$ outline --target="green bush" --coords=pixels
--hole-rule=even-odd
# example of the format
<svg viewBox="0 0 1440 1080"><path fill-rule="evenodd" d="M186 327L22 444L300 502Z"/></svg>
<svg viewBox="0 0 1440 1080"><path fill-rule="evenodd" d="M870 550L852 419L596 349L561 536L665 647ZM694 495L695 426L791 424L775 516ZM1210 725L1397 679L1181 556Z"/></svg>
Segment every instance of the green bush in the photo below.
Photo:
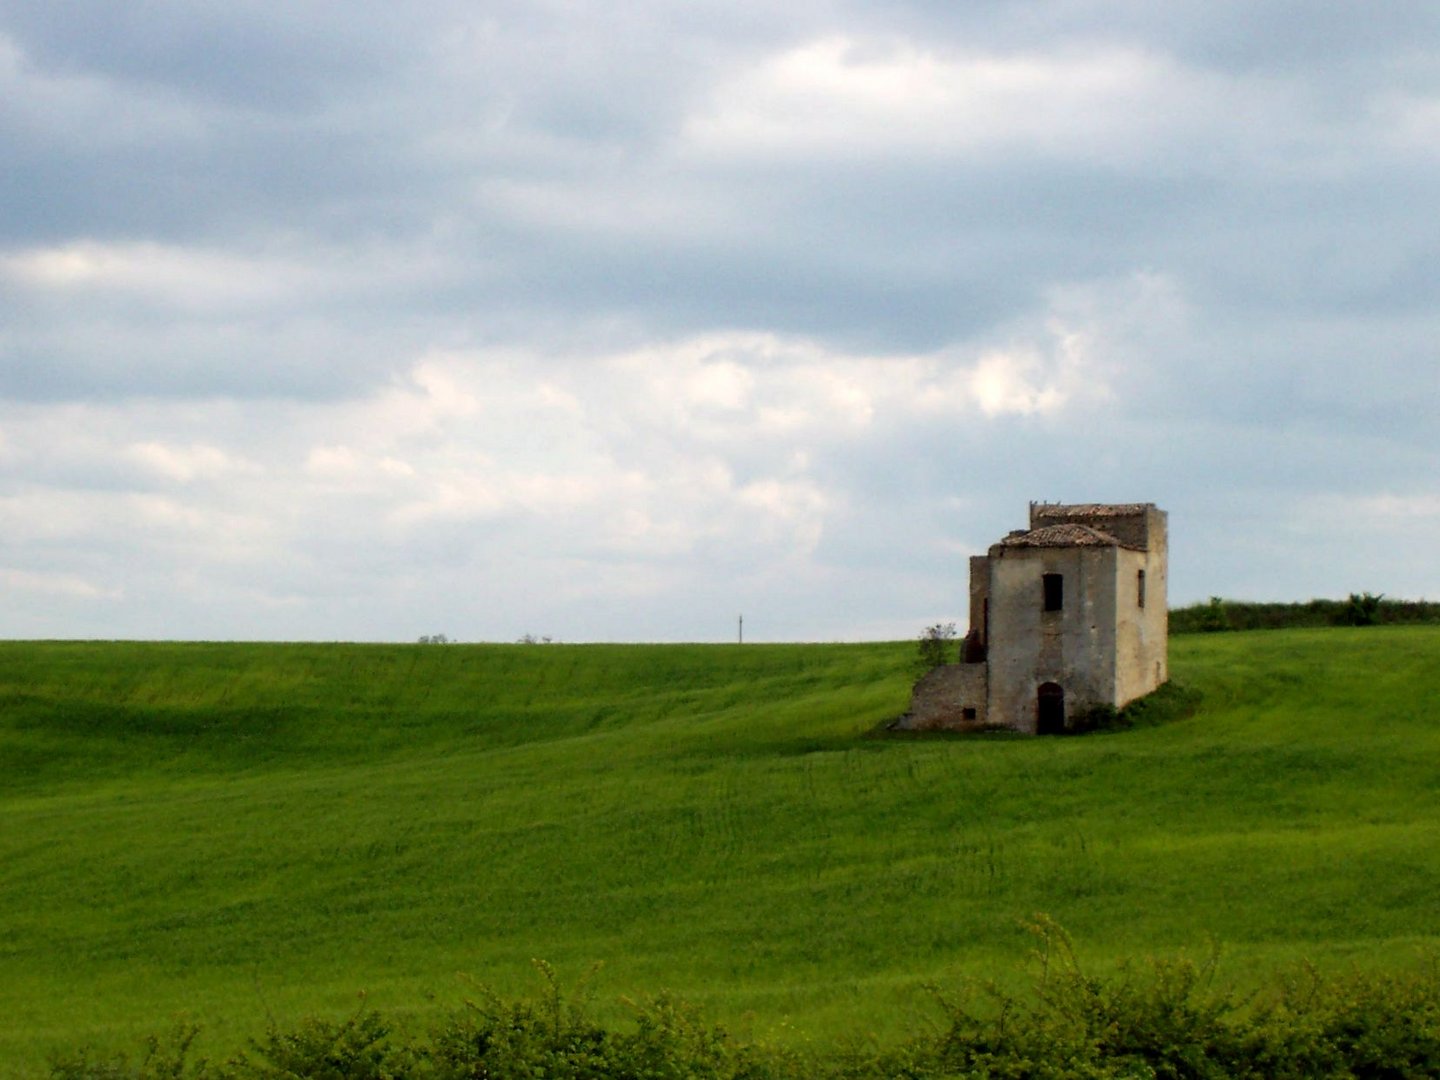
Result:
<svg viewBox="0 0 1440 1080"><path fill-rule="evenodd" d="M62 1056L53 1061L49 1076L54 1080L182 1080L209 1076L207 1062L191 1056L192 1046L199 1033L198 1025L180 1024L165 1036L152 1035L146 1038L143 1053L133 1062L125 1052L104 1057L95 1057L93 1048L83 1047L72 1056Z"/></svg>
<svg viewBox="0 0 1440 1080"><path fill-rule="evenodd" d="M1440 1075L1440 968L1433 958L1412 973L1326 975L1304 965L1255 995L1244 997L1216 983L1218 950L1212 946L1199 961L1185 955L1127 963L1106 979L1087 973L1065 931L1042 915L1031 928L1036 937L1030 991L1016 995L989 985L964 984L952 992L932 988L940 1023L893 1046L864 1043L801 1052L734 1040L691 1006L664 993L632 1006L632 1022L621 1029L604 1027L589 1017L583 993L565 995L549 966L537 965L546 984L537 998L509 1002L486 991L427 1037L401 1039L378 1013L364 1010L344 1021L305 1020L291 1030L273 1026L250 1050L217 1067L190 1056L194 1028L149 1041L141 1059L95 1059L86 1051L53 1063L51 1080L536 1080L853 1080L971 1078L998 1080L1295 1080L1302 1078L1420 1078Z"/></svg>
<svg viewBox="0 0 1440 1080"><path fill-rule="evenodd" d="M1306 964L1282 979L1254 1009L1244 1030L1239 1062L1248 1070L1238 1076L1292 1078L1316 1076L1351 1077L1431 1077L1440 1075L1440 973L1432 956L1420 972L1412 974L1354 973L1344 978L1326 978Z"/></svg>
<svg viewBox="0 0 1440 1080"><path fill-rule="evenodd" d="M1202 696L1198 690L1172 680L1167 682L1149 694L1128 703L1118 712L1116 727L1122 729L1155 726L1184 719L1194 715L1200 707Z"/></svg>
<svg viewBox="0 0 1440 1080"><path fill-rule="evenodd" d="M406 1052L390 1044L390 1026L375 1011L363 1011L339 1023L309 1017L290 1031L272 1026L263 1039L253 1042L251 1050L232 1060L220 1074L228 1080L271 1080L275 1078L305 1077L309 1080L388 1080L405 1075Z"/></svg>
<svg viewBox="0 0 1440 1080"><path fill-rule="evenodd" d="M1232 629L1225 602L1219 596L1212 596L1206 605L1197 609L1194 613L1194 629L1203 632L1215 632ZM1176 632L1185 632L1185 618L1179 620L1180 625ZM1172 630L1176 621L1172 613Z"/></svg>
<svg viewBox="0 0 1440 1080"><path fill-rule="evenodd" d="M946 1003L947 1025L937 1041L936 1063L949 1074L990 1077L1083 1078L1140 1077L1173 1080L1228 1077L1240 1041L1225 1019L1237 1008L1232 995L1214 990L1215 949L1200 963L1187 958L1123 965L1117 978L1106 981L1085 974L1068 937L1053 921L1040 915L1032 929L1040 943L1035 955L1037 973L1032 993L1024 999L989 989L992 1004L987 1016L971 1008L972 995L958 1004Z"/></svg>
<svg viewBox="0 0 1440 1080"><path fill-rule="evenodd" d="M954 662L958 659L957 631L955 622L928 626L919 636L916 663L917 674L922 676L937 667Z"/></svg>
<svg viewBox="0 0 1440 1080"><path fill-rule="evenodd" d="M1121 712L1108 703L1095 703L1073 711L1067 719L1066 734L1085 734L1103 730L1113 729L1121 726Z"/></svg>
<svg viewBox="0 0 1440 1080"><path fill-rule="evenodd" d="M1134 700L1119 709L1105 703L1092 704L1075 710L1067 720L1066 734L1085 734L1108 731L1123 731L1139 726L1154 726L1188 717L1196 712L1201 701L1199 693L1173 682L1167 682L1152 692Z"/></svg>
<svg viewBox="0 0 1440 1080"><path fill-rule="evenodd" d="M1368 592L1359 594L1351 593L1340 617L1347 625L1358 626L1371 626L1379 622L1383 594L1375 595Z"/></svg>
<svg viewBox="0 0 1440 1080"><path fill-rule="evenodd" d="M507 1001L483 987L478 998L467 1002L463 1011L434 1034L431 1046L418 1052L427 1069L423 1075L441 1080L482 1077L492 1080L527 1080L532 1077L565 1080L612 1075L606 1069L612 1035L587 1017L584 980L569 999L551 967L541 961L535 964L545 986L538 1000Z"/></svg>

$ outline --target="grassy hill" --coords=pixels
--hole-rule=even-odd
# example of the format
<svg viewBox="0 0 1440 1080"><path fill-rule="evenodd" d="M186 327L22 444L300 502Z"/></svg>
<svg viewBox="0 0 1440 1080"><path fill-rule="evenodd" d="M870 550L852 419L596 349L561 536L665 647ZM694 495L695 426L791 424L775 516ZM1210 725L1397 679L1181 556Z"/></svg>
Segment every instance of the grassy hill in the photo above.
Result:
<svg viewBox="0 0 1440 1080"><path fill-rule="evenodd" d="M772 646L431 646L0 643L0 1059L18 1070L83 1041L119 1046L183 1013L203 1023L208 1048L233 1047L275 1018L353 1011L358 990L375 1006L420 1017L458 1001L463 971L507 993L530 987L535 956L572 978L601 961L600 999L670 988L742 1030L785 1038L903 1029L922 1007L917 985L967 974L1009 978L1030 944L1022 923L1044 911L1070 930L1088 963L1218 942L1237 982L1303 957L1323 964L1400 965L1440 936L1434 917L1440 874L1440 732L1432 695L1440 670L1440 628L1380 627L1180 637L1172 642L1172 676L1204 696L1198 714L1173 724L1074 739L872 739L865 734L906 706L912 644Z"/></svg>

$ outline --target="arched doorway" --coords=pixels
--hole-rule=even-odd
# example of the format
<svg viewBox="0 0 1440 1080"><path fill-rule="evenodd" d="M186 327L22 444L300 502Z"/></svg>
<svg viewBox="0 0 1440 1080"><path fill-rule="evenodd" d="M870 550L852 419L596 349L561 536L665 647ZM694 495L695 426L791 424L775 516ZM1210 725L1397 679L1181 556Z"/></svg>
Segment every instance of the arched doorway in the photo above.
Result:
<svg viewBox="0 0 1440 1080"><path fill-rule="evenodd" d="M1065 708L1063 687L1053 682L1047 682L1040 685L1037 692L1037 722L1036 733L1042 735L1063 733L1065 729Z"/></svg>

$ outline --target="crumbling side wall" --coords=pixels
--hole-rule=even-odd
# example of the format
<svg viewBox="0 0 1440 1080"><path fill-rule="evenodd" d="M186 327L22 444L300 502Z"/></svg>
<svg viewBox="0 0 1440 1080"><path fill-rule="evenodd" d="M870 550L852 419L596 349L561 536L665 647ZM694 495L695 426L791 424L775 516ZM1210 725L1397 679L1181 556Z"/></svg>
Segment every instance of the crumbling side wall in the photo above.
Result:
<svg viewBox="0 0 1440 1080"><path fill-rule="evenodd" d="M914 687L910 712L895 725L900 730L976 730L987 723L986 706L987 665L983 663L943 665L926 674Z"/></svg>
<svg viewBox="0 0 1440 1080"><path fill-rule="evenodd" d="M975 636L976 643L982 649L988 644L989 630L988 623L989 601L989 561L987 556L971 556L969 560L969 633Z"/></svg>

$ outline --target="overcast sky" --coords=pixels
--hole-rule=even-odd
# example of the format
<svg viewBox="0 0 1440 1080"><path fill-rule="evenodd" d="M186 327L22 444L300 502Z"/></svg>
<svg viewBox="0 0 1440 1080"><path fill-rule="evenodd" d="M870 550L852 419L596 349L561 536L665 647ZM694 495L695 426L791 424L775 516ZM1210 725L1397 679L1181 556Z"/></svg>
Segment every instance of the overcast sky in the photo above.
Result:
<svg viewBox="0 0 1440 1080"><path fill-rule="evenodd" d="M1171 603L1224 597L1293 600L1363 591L1440 599L1440 4L1309 0L884 0L228 1L0 0L0 635L11 637L411 640L433 632L464 640L733 640L742 612L749 640L910 638L934 620L965 621L967 558L1025 521L1028 501L1154 501L1171 514Z"/></svg>

